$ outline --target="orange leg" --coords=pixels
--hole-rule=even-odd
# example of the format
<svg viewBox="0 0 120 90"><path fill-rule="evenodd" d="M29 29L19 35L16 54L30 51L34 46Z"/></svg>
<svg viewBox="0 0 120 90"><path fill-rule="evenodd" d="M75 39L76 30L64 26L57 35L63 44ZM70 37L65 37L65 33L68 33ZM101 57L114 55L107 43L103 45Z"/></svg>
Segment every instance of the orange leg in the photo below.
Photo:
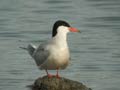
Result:
<svg viewBox="0 0 120 90"><path fill-rule="evenodd" d="M47 69L45 70L46 72L48 77L51 78L52 76L52 75L48 73Z"/></svg>
<svg viewBox="0 0 120 90"><path fill-rule="evenodd" d="M58 73L59 69L58 67L57 70L56 77L59 78L60 78L59 71Z"/></svg>

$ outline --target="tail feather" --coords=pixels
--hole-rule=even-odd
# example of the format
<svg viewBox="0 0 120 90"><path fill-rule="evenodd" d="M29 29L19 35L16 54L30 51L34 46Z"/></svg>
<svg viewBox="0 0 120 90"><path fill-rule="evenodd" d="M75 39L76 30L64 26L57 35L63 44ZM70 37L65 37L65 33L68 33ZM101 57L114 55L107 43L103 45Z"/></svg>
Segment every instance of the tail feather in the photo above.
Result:
<svg viewBox="0 0 120 90"><path fill-rule="evenodd" d="M36 50L36 46L31 44L29 44L27 48L30 55L32 56L35 50Z"/></svg>
<svg viewBox="0 0 120 90"><path fill-rule="evenodd" d="M36 46L32 44L29 44L28 47L20 47L20 48L28 51L31 56L33 56L34 51L36 50Z"/></svg>
<svg viewBox="0 0 120 90"><path fill-rule="evenodd" d="M18 47L25 50L27 50L27 48L25 47Z"/></svg>

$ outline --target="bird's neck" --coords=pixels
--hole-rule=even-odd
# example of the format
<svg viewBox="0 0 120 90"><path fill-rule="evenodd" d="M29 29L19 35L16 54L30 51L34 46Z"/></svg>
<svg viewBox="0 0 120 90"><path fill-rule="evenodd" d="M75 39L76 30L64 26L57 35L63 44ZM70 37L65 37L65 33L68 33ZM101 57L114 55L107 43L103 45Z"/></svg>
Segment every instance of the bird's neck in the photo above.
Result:
<svg viewBox="0 0 120 90"><path fill-rule="evenodd" d="M58 33L54 38L53 36L54 41L58 47L63 48L68 48L67 41L67 33Z"/></svg>

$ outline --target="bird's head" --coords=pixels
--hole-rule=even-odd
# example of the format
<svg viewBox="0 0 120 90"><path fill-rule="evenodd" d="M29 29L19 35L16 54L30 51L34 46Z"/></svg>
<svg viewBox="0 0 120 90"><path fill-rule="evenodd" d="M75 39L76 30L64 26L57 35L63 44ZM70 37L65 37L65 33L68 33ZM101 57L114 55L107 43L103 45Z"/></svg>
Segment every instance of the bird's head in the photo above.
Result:
<svg viewBox="0 0 120 90"><path fill-rule="evenodd" d="M56 21L53 27L52 36L53 37L57 35L57 33L63 32L62 33L75 32L81 32L79 30L75 28L70 26L67 22L61 20L57 20L59 21Z"/></svg>

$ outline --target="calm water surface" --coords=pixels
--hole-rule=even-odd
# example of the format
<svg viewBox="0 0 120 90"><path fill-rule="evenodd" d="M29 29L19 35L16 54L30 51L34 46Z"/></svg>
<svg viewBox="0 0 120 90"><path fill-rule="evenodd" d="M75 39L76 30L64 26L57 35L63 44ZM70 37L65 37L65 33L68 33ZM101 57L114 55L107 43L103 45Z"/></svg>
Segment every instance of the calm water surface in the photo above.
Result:
<svg viewBox="0 0 120 90"><path fill-rule="evenodd" d="M30 43L34 43L36 45L51 37L51 32L53 23L57 20L60 19L68 21L71 25L81 30L82 34L73 33L68 34L68 42L70 47L72 60L71 59L71 63L66 70L61 71L60 74L65 77L82 82L86 85L90 87L94 90L120 90L120 45L120 0L0 0L0 90L17 90L25 90L29 89L25 86L32 84L36 78L42 76L46 73L37 69L35 63L32 59L28 54L28 53L20 49L19 46L26 46ZM53 70L52 73L56 73Z"/></svg>

